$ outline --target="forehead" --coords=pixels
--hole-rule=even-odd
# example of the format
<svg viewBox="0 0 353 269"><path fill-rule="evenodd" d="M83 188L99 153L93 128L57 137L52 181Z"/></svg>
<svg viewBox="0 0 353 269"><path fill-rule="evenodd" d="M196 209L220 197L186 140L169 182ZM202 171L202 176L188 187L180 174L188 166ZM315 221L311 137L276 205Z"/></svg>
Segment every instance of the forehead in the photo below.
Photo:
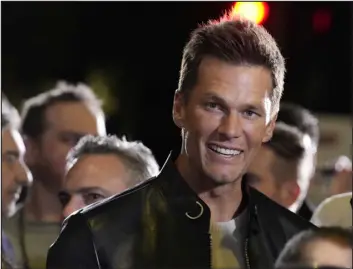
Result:
<svg viewBox="0 0 353 269"><path fill-rule="evenodd" d="M101 115L98 113L95 114L87 105L82 102L60 102L48 107L45 114L46 122L50 127L59 130L63 130L81 133L96 133L100 119Z"/></svg>
<svg viewBox="0 0 353 269"><path fill-rule="evenodd" d="M20 134L17 130L9 128L5 128L7 129L2 130L2 147L1 145L2 152L11 151L16 151L22 153L25 151L25 146L22 138Z"/></svg>
<svg viewBox="0 0 353 269"><path fill-rule="evenodd" d="M246 90L247 94L251 93L260 96L269 95L272 91L273 87L271 73L267 68L261 66L249 65L237 65L226 62L213 57L205 57L201 62L198 71L198 79L197 81L200 89L208 89L210 88L222 92L231 89L234 93L238 90Z"/></svg>
<svg viewBox="0 0 353 269"><path fill-rule="evenodd" d="M103 185L108 182L112 181L121 182L123 183L127 181L129 175L125 165L117 155L111 154L89 154L81 157L73 166L68 172L65 181L65 187L71 189L75 189L85 187L90 187Z"/></svg>
<svg viewBox="0 0 353 269"><path fill-rule="evenodd" d="M335 243L328 240L318 239L308 244L307 247L310 251L312 256L312 258L315 262L322 263L330 261L339 260L343 261L348 259L351 260L352 254L352 250L348 247L343 247ZM332 259L333 257L337 258L333 260Z"/></svg>

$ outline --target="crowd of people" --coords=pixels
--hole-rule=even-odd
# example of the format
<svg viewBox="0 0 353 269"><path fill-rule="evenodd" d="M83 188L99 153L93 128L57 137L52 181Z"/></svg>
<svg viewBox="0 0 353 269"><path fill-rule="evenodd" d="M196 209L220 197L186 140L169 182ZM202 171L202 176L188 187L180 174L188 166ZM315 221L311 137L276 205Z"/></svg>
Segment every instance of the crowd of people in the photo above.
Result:
<svg viewBox="0 0 353 269"><path fill-rule="evenodd" d="M87 85L80 83L76 85L61 81L54 88L26 100L19 114L2 93L2 267L7 268L34 269L163 268L265 269L314 268L352 268L352 191L344 188L314 209L307 194L316 170L319 135L318 120L312 112L298 105L280 102L284 89L285 61L274 38L261 26L242 18L226 15L217 21L210 21L193 31L183 51L179 83L173 102L172 119L181 132L181 150L170 155L161 169L151 150L139 141L129 141L125 138L107 134L102 103ZM336 172L351 176L351 168Z"/></svg>

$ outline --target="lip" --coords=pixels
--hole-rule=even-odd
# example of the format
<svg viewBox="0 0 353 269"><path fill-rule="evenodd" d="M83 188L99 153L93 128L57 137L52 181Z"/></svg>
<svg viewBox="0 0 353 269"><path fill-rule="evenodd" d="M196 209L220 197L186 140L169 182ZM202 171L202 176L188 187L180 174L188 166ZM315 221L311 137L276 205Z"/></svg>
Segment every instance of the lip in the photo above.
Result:
<svg viewBox="0 0 353 269"><path fill-rule="evenodd" d="M210 142L212 143L207 143L208 148L210 146L215 146L227 149L234 150L242 152L244 152L244 150L239 147L231 146L224 144L216 143Z"/></svg>

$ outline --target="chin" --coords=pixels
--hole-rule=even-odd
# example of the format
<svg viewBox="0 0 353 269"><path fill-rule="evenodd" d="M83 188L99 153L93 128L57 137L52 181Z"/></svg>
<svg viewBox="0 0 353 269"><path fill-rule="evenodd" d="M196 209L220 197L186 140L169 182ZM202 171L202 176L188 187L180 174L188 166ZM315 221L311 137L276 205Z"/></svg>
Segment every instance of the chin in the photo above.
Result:
<svg viewBox="0 0 353 269"><path fill-rule="evenodd" d="M212 169L207 169L206 167L206 172L205 174L217 185L224 185L232 183L238 181L241 176L239 172L236 172L232 173L231 171L227 172L223 171L212 171Z"/></svg>

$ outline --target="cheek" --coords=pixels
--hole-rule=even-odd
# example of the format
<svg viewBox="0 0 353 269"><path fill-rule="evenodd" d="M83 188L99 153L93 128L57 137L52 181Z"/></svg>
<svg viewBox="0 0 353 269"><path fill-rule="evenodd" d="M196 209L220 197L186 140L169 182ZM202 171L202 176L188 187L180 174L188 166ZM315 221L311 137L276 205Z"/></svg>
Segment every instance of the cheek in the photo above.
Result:
<svg viewBox="0 0 353 269"><path fill-rule="evenodd" d="M200 153L200 151L203 151L204 147L206 141L212 139L212 134L216 133L215 130L217 130L217 121L218 120L213 117L208 118L204 117L198 117L197 119L187 126L185 126L188 131L185 136L186 142L187 151L189 154L193 154Z"/></svg>
<svg viewBox="0 0 353 269"><path fill-rule="evenodd" d="M63 213L64 217L68 217L69 215L82 208L86 205L81 195L77 196L73 196L69 202L65 207L63 210Z"/></svg>
<svg viewBox="0 0 353 269"><path fill-rule="evenodd" d="M7 190L14 180L14 178L11 171L8 166L8 165L4 163L2 166L1 177L2 192L6 192Z"/></svg>
<svg viewBox="0 0 353 269"><path fill-rule="evenodd" d="M265 134L266 128L264 123L260 122L244 122L243 125L243 130L248 146L249 150L253 150L257 151L260 147L262 145L262 141Z"/></svg>
<svg viewBox="0 0 353 269"><path fill-rule="evenodd" d="M189 130L189 134L191 137L191 135L195 137L199 140L202 139L202 140L206 140L210 138L217 130L220 124L220 116L212 113L208 113L204 111L198 110L194 115L189 118L190 119L187 125L187 130Z"/></svg>
<svg viewBox="0 0 353 269"><path fill-rule="evenodd" d="M66 144L56 141L51 143L47 143L43 156L47 161L52 168L53 169L61 174L64 173L66 165L66 158L68 153L70 149L70 146L66 145Z"/></svg>

